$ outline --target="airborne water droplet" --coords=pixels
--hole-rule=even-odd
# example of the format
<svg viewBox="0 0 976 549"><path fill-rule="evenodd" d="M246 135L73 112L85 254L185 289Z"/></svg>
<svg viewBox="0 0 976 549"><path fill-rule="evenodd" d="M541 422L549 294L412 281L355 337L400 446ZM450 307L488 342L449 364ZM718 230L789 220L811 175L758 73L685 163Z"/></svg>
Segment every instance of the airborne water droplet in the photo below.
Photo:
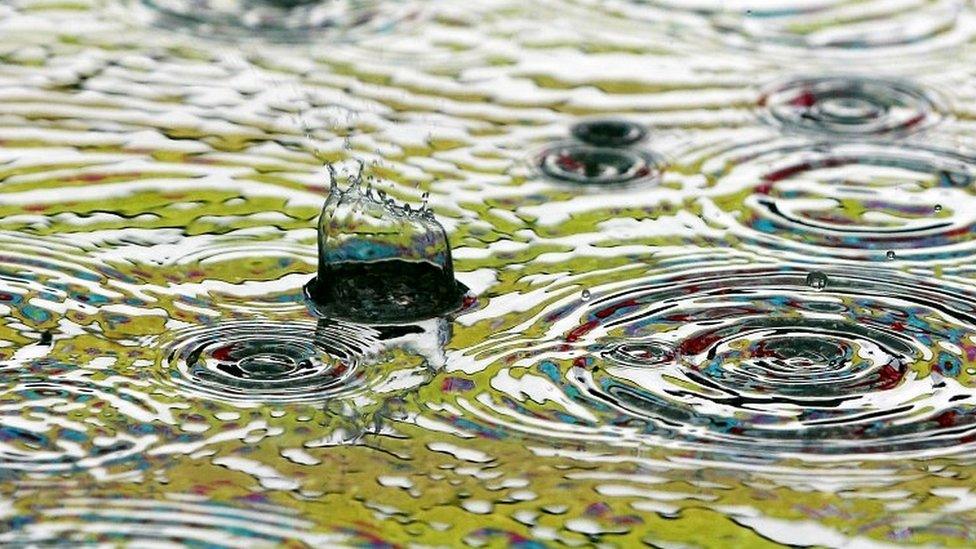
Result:
<svg viewBox="0 0 976 549"><path fill-rule="evenodd" d="M824 272L814 271L809 273L806 279L806 284L810 287L818 291L822 290L828 285L828 277Z"/></svg>
<svg viewBox="0 0 976 549"><path fill-rule="evenodd" d="M934 207L934 211L937 213L941 212L943 208L940 204L936 204Z"/></svg>
<svg viewBox="0 0 976 549"><path fill-rule="evenodd" d="M591 293L588 289L584 289L581 293L581 297L582 301L588 301L591 297Z"/></svg>
<svg viewBox="0 0 976 549"><path fill-rule="evenodd" d="M895 259L896 255L894 251L889 250L886 254L886 259L890 261Z"/></svg>

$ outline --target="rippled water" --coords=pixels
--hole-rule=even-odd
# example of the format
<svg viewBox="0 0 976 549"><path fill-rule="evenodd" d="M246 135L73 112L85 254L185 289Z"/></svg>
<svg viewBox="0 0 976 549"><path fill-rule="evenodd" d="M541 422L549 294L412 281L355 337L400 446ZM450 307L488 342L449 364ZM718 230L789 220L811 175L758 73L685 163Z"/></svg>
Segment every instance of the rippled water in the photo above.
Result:
<svg viewBox="0 0 976 549"><path fill-rule="evenodd" d="M976 400L976 255L975 5L957 0L546 0L539 2L172 0L21 0L0 5L0 542L5 546L69 545L300 546L609 546L700 547L976 545ZM349 175L361 164L385 195L415 207L427 200L451 240L456 278L471 292L459 313L410 323L363 324L315 316L302 291L317 269L316 221L329 187L328 165Z"/></svg>

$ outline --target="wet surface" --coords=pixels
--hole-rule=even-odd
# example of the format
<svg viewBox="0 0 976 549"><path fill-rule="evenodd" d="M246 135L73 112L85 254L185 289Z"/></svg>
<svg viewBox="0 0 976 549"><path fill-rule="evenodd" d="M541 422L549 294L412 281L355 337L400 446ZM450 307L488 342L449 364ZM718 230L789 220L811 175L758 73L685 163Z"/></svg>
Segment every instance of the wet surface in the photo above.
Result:
<svg viewBox="0 0 976 549"><path fill-rule="evenodd" d="M693 547L972 545L976 536L972 482L976 441L976 283L974 279L976 148L972 125L976 13L970 2L822 0L777 3L700 1L362 2L24 1L0 5L0 543L14 547L53 543L333 546L622 546ZM471 291L461 310L441 316L438 307L405 323L358 323L312 315L302 288L319 272L317 222L330 187L329 169L354 174L362 162L377 197L432 210L451 243L454 276ZM405 270L398 281L358 277L353 282L403 297L386 304L393 310L424 304ZM410 248L439 265L445 248L420 237L420 247L390 245L384 257L362 256L352 244L337 259L397 260ZM336 225L336 237L359 233L352 223Z"/></svg>

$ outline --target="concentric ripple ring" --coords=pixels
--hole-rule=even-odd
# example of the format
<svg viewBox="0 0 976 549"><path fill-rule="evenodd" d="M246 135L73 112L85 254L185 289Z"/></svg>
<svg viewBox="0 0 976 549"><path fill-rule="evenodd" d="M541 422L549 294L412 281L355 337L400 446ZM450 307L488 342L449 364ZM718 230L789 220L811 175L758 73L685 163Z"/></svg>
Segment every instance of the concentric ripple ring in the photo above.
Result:
<svg viewBox="0 0 976 549"><path fill-rule="evenodd" d="M973 199L976 164L968 154L917 144L909 147L872 143L786 143L775 140L725 151L706 161L703 170L715 185L702 201L728 215L719 218L728 225L730 233L748 248L780 251L784 253L862 261L882 261L892 257L911 262L955 261L970 257L976 250L976 241L971 236L976 228L976 212L962 206Z"/></svg>
<svg viewBox="0 0 976 549"><path fill-rule="evenodd" d="M580 436L614 445L661 445L719 456L743 456L761 460L789 457L820 460L836 456L949 455L976 446L976 402L971 402L976 344L970 337L976 330L976 295L934 280L903 276L883 271L827 272L831 284L818 290L807 285L807 270L786 266L779 268L721 268L709 274L672 274L593 288L594 300L572 307L560 303L539 316L535 329L547 334L534 348L499 357L496 387L504 393L478 395L476 408L468 407L481 421L494 422L527 436ZM560 390L549 404L536 404L518 396L539 393L540 377Z"/></svg>
<svg viewBox="0 0 976 549"><path fill-rule="evenodd" d="M166 349L161 355L160 373L185 393L226 401L295 402L322 401L360 390L364 374L360 362L371 350L373 342L339 325L318 326L313 322L243 321L191 328L174 334Z"/></svg>
<svg viewBox="0 0 976 549"><path fill-rule="evenodd" d="M936 123L942 118L945 103L934 93L904 81L850 76L837 76L794 79L775 83L765 88L758 102L762 119L785 130L811 132L817 134L832 134L851 137L879 137L892 134L901 135L920 130Z"/></svg>

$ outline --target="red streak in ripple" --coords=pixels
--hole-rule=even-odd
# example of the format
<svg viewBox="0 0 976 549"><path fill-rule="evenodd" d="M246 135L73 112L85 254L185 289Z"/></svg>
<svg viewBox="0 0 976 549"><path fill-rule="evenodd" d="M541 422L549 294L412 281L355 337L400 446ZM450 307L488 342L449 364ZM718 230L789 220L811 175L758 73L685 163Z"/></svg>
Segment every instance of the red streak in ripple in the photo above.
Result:
<svg viewBox="0 0 976 549"><path fill-rule="evenodd" d="M771 183L781 181L800 173L813 169L829 168L841 166L855 162L857 159L845 158L828 158L821 161L813 162L805 162L783 168L763 176L764 181Z"/></svg>
<svg viewBox="0 0 976 549"><path fill-rule="evenodd" d="M880 381L879 388L883 390L888 390L897 386L903 378L905 370L904 368L898 369L891 364L887 364L878 371Z"/></svg>
<svg viewBox="0 0 976 549"><path fill-rule="evenodd" d="M691 339L683 341L680 347L680 353L690 355L698 354L711 347L720 339L719 335L712 333L708 333L701 336Z"/></svg>
<svg viewBox="0 0 976 549"><path fill-rule="evenodd" d="M958 414L952 410L944 412L935 418L935 419L941 427L950 427L955 425L958 419Z"/></svg>
<svg viewBox="0 0 976 549"><path fill-rule="evenodd" d="M804 90L804 91L788 103L793 106L809 108L817 103L817 99L816 95L809 90Z"/></svg>
<svg viewBox="0 0 976 549"><path fill-rule="evenodd" d="M565 338L567 342L574 342L586 334L599 325L599 321L592 320L575 328L568 333Z"/></svg>
<svg viewBox="0 0 976 549"><path fill-rule="evenodd" d="M217 360L222 361L226 361L230 358L231 346L225 346L218 349L211 354Z"/></svg>

